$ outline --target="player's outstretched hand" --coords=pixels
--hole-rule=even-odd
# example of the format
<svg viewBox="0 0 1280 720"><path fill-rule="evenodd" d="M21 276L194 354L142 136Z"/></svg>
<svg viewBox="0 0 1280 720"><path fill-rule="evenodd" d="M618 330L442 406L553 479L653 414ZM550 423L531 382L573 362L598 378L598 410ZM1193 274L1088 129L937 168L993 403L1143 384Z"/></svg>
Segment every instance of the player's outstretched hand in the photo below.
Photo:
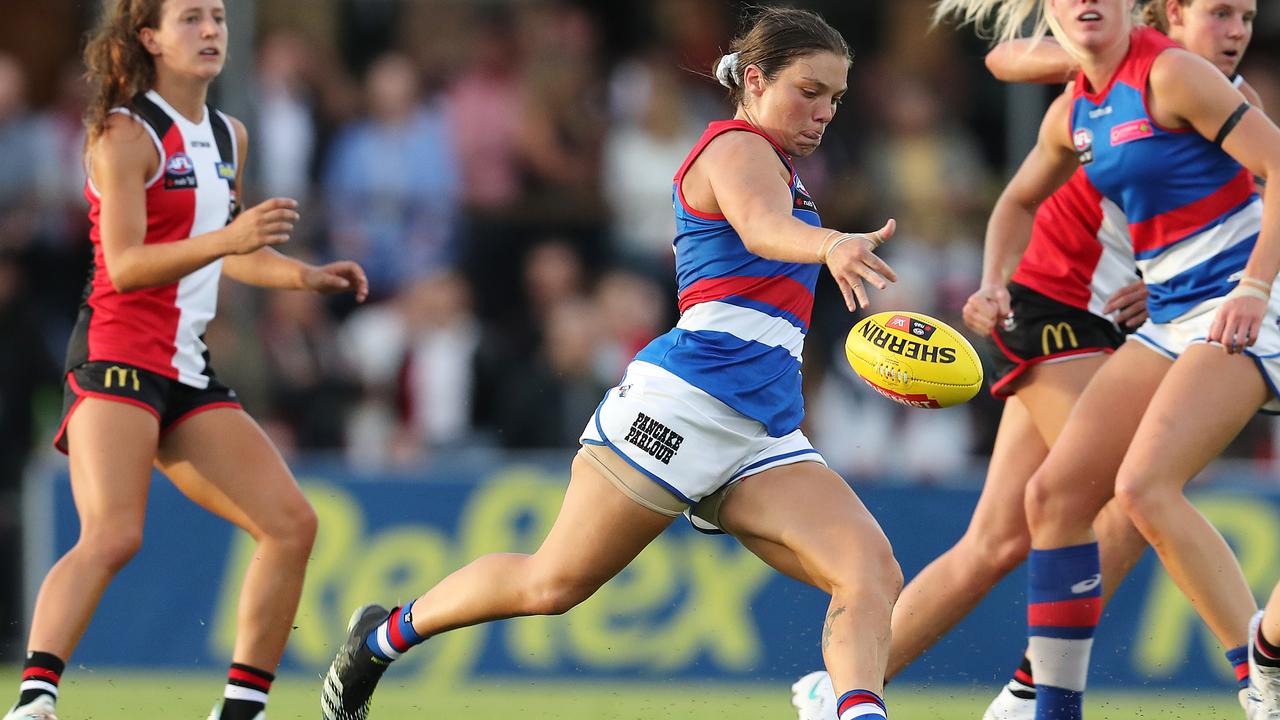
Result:
<svg viewBox="0 0 1280 720"><path fill-rule="evenodd" d="M300 216L296 209L298 205L297 201L289 198L271 198L240 213L232 223L227 227L229 239L228 254L248 254L266 246L277 245L288 241L295 225Z"/></svg>
<svg viewBox="0 0 1280 720"><path fill-rule="evenodd" d="M962 311L963 319L967 327L982 336L991 335L996 323L1012 315L1010 295L1004 283L984 285L968 297Z"/></svg>
<svg viewBox="0 0 1280 720"><path fill-rule="evenodd" d="M1108 299L1103 308L1104 314L1115 313L1114 319L1117 324L1130 328L1137 328L1148 319L1147 303L1148 291L1145 283L1141 280L1137 280L1119 289Z"/></svg>
<svg viewBox="0 0 1280 720"><path fill-rule="evenodd" d="M309 267L303 274L303 283L307 289L323 294L333 294L347 292L353 292L358 303L364 301L368 295L368 283L366 275L360 265L352 261L336 261L325 265Z"/></svg>
<svg viewBox="0 0 1280 720"><path fill-rule="evenodd" d="M834 244L826 259L827 265L841 291L850 312L870 306L864 283L868 283L879 289L884 289L888 283L896 281L896 274L888 264L874 254L875 250L894 234L897 222L890 218L882 228L874 232L853 234L852 239Z"/></svg>

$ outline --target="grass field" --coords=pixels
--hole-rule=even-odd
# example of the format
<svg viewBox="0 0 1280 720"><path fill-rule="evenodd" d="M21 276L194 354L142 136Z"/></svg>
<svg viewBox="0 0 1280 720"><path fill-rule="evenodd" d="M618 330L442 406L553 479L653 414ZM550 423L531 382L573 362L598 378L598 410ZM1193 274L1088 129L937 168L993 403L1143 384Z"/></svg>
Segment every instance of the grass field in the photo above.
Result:
<svg viewBox="0 0 1280 720"><path fill-rule="evenodd" d="M389 677L376 699L370 720L424 719L475 720L649 720L672 717L682 720L793 720L786 687L731 686L555 684L509 682L470 686L440 695L398 685ZM73 670L67 674L58 710L61 720L205 719L221 688L218 677L171 674L125 674L108 676ZM1243 717L1226 690L1211 699L1167 694L1092 693L1085 712L1089 720L1199 720ZM893 686L888 695L890 716L898 720L978 720L990 697L988 692L965 688L920 690L906 686ZM318 680L289 675L277 681L269 708L270 720L318 719Z"/></svg>

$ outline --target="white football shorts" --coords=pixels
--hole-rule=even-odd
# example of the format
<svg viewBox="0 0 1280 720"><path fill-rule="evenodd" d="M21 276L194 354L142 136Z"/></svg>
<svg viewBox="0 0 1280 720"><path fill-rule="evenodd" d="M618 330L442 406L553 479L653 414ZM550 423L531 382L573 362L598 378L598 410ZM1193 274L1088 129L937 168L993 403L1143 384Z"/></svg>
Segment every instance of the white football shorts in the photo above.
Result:
<svg viewBox="0 0 1280 720"><path fill-rule="evenodd" d="M1225 296L1205 301L1172 322L1154 323L1149 319L1132 334L1131 338L1174 360L1192 344L1208 343L1207 336L1219 308L1225 302ZM1256 342L1243 352L1254 360L1271 392L1271 398L1260 408L1261 412L1280 415L1280 342L1280 297L1273 293Z"/></svg>
<svg viewBox="0 0 1280 720"><path fill-rule="evenodd" d="M769 437L763 424L745 416L663 368L646 362L632 361L618 386L609 390L579 439L584 445L607 446L644 475L690 506L745 477L787 464L810 461L826 463L799 428L783 437Z"/></svg>

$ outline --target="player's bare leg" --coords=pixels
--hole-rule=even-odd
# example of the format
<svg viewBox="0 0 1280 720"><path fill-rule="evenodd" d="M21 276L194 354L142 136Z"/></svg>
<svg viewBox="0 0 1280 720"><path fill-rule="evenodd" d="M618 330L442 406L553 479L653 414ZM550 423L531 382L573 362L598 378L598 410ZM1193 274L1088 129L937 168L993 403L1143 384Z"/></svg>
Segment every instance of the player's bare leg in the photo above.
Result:
<svg viewBox="0 0 1280 720"><path fill-rule="evenodd" d="M1117 476L1117 496L1128 514L1158 553L1166 570L1225 648L1245 646L1248 621L1257 605L1234 555L1224 539L1183 494L1184 485L1224 449L1271 394L1253 359L1242 354L1227 354L1221 347L1197 343L1188 348L1174 365L1152 400Z"/></svg>
<svg viewBox="0 0 1280 720"><path fill-rule="evenodd" d="M1033 548L1029 560L1028 632L1029 654L1034 675L1038 716L1079 716L1086 684L1093 632L1102 611L1102 583L1100 554L1092 528L1094 520L1113 495L1115 474L1148 404L1171 361L1132 339L1120 348L1088 384L1044 462L1027 485L1026 507Z"/></svg>
<svg viewBox="0 0 1280 720"><path fill-rule="evenodd" d="M80 524L80 535L75 545L54 565L43 581L37 597L28 644L28 652L49 654L66 663L80 640L107 586L122 567L135 555L141 544L147 497L151 478L151 465L159 432L158 421L152 413L130 404L95 398L83 399L68 422L71 486ZM21 706L37 699L25 690ZM56 699L56 684L49 694L51 700ZM47 712L52 715L52 702Z"/></svg>
<svg viewBox="0 0 1280 720"><path fill-rule="evenodd" d="M179 424L162 440L156 463L181 491L204 508L231 521L251 535L257 544L242 584L237 616L237 635L223 712L237 711L250 716L263 707L292 626L317 525L316 516L284 462L258 425L243 410L217 407L198 414Z"/></svg>
<svg viewBox="0 0 1280 720"><path fill-rule="evenodd" d="M888 541L877 523L843 479L820 463L806 462L775 468L744 479L727 497L720 516L724 529L739 538L749 550L765 549L761 557L768 562L780 561L779 570L805 579L833 596L820 635L825 663L839 693L861 689L881 694L889 650L889 625L893 604L901 587L901 573ZM790 553L777 552L779 545Z"/></svg>
<svg viewBox="0 0 1280 720"><path fill-rule="evenodd" d="M929 564L906 585L893 611L893 628L886 679L894 677L963 619L1001 579L1025 559L1031 545L1022 503L1026 482L1048 452L1048 448L1024 403L1016 396L1006 401L983 490L965 533L957 543Z"/></svg>
<svg viewBox="0 0 1280 720"><path fill-rule="evenodd" d="M449 575L413 602L410 625L420 638L427 638L450 630L494 620L520 616L562 614L584 600L625 567L672 522L672 518L649 509L627 497L588 462L577 456L573 462L571 478L559 515L544 542L534 554L498 553L483 556ZM384 609L378 618L376 611L358 612L349 630L348 639L326 677L321 707L326 720L364 720L373 690L384 667L359 654L369 632L388 617Z"/></svg>

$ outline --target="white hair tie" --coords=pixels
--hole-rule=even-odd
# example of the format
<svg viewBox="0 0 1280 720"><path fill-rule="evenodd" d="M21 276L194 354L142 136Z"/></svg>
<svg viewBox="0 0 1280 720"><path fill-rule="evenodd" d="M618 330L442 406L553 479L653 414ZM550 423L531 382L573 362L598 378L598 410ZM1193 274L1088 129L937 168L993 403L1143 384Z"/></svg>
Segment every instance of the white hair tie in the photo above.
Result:
<svg viewBox="0 0 1280 720"><path fill-rule="evenodd" d="M715 75L719 82L724 86L731 89L736 86L740 85L738 78L739 63L740 55L737 51L722 56L715 66Z"/></svg>

